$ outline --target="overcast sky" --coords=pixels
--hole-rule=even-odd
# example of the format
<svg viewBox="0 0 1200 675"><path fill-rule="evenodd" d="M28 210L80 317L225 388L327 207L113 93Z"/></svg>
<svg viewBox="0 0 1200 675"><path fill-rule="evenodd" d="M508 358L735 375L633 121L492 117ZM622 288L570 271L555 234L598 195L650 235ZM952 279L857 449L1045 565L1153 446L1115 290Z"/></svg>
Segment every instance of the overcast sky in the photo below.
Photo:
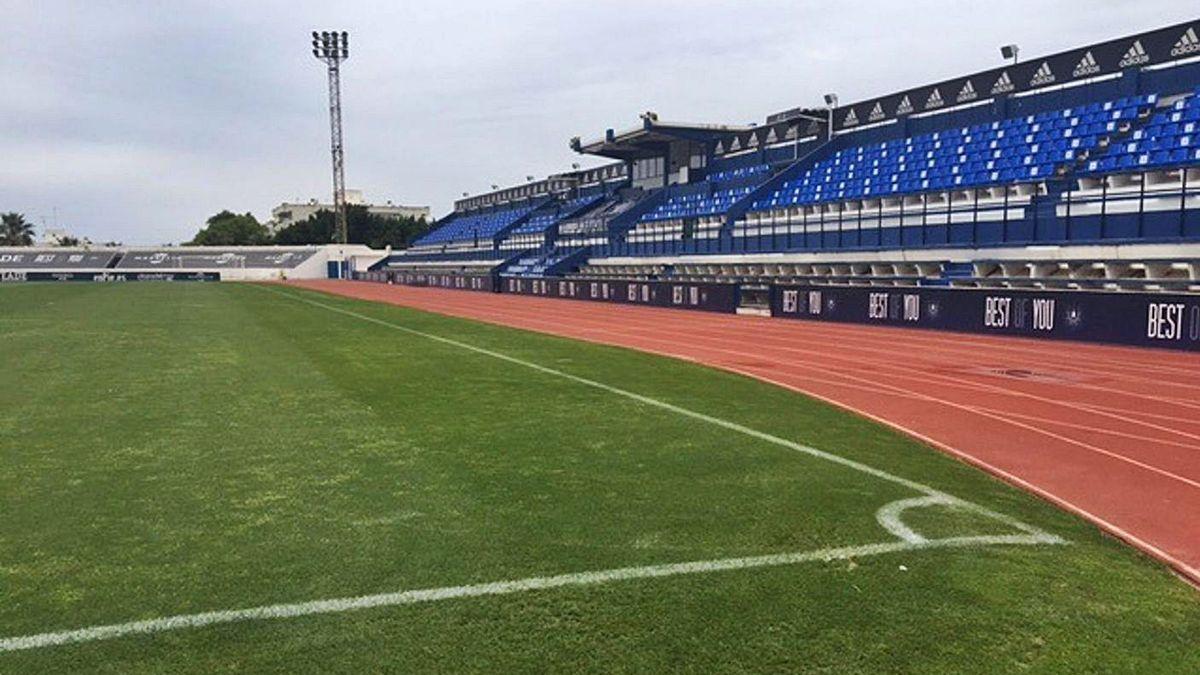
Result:
<svg viewBox="0 0 1200 675"><path fill-rule="evenodd" d="M593 0L393 2L148 1L144 2L0 0L5 56L0 69L0 211L20 211L39 227L56 222L79 236L144 244L186 241L208 215L224 208L268 218L270 208L284 200L329 199L330 181L325 71L308 51L311 29L348 29L353 53L342 74L348 187L363 189L368 201L431 205L439 217L463 191L478 192L595 161L576 156L567 146L569 137L595 138L607 128L629 128L642 110L656 110L665 121L760 123L767 114L799 105L817 105L825 91L836 91L844 103L999 64L998 44L1017 41L1027 58L1194 18L1195 1L1160 0L874 2Z"/></svg>

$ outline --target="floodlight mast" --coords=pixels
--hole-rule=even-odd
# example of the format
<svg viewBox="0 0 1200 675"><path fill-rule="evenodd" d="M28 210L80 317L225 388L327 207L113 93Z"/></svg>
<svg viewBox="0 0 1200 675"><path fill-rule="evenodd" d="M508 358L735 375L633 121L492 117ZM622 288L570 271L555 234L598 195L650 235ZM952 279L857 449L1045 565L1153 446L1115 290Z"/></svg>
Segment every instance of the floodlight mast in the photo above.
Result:
<svg viewBox="0 0 1200 675"><path fill-rule="evenodd" d="M348 242L348 229L345 199L344 158L340 88L340 64L349 57L348 36L347 31L312 31L312 55L327 65L329 82L329 100L334 209L336 236L338 242L344 245Z"/></svg>

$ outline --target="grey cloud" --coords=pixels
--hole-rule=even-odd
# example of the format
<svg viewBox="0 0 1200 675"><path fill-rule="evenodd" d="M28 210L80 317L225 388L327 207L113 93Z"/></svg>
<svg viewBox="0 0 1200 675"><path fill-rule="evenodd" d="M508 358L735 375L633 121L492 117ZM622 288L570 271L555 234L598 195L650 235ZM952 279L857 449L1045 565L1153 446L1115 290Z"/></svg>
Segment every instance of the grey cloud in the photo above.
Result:
<svg viewBox="0 0 1200 675"><path fill-rule="evenodd" d="M373 198L430 204L443 214L458 194L564 169L572 162L596 163L569 152L566 139L629 126L648 108L674 120L750 123L778 109L819 102L822 92L835 90L848 101L997 63L996 45L1015 39L1030 56L1191 18L1192 4L1166 0L1139 2L870 2L851 5L816 2L581 2L519 2L463 0L455 3L299 2L2 2L8 58L0 74L0 210L21 210L38 222L56 209L61 223L91 238L150 243L186 240L205 217L224 207L265 216L282 199L325 197L328 187L328 142L323 71L308 53L306 33L313 28L344 28L352 33L353 55L344 72L348 183Z"/></svg>

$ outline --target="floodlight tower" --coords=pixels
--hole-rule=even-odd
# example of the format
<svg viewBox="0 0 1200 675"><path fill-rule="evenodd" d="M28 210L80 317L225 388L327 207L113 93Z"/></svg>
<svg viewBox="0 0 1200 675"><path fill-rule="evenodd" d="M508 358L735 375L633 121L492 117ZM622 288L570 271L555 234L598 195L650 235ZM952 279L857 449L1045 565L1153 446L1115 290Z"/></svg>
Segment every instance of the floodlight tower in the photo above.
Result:
<svg viewBox="0 0 1200 675"><path fill-rule="evenodd" d="M334 208L337 241L345 246L348 238L347 216L345 203L344 154L342 134L342 121L340 91L340 65L349 55L347 31L312 31L312 55L327 64L329 83L329 99Z"/></svg>

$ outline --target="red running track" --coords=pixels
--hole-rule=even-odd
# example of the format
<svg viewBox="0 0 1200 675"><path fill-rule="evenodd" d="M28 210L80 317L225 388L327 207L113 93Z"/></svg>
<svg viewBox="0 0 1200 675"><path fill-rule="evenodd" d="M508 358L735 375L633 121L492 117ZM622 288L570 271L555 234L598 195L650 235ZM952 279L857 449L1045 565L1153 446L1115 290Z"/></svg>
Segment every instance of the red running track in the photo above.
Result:
<svg viewBox="0 0 1200 675"><path fill-rule="evenodd" d="M1194 584L1200 585L1200 355L1098 345L717 314L705 312L359 282L321 280L289 282L305 288L681 358L750 376L821 399L888 425L988 471L1081 516L1165 562Z"/></svg>

